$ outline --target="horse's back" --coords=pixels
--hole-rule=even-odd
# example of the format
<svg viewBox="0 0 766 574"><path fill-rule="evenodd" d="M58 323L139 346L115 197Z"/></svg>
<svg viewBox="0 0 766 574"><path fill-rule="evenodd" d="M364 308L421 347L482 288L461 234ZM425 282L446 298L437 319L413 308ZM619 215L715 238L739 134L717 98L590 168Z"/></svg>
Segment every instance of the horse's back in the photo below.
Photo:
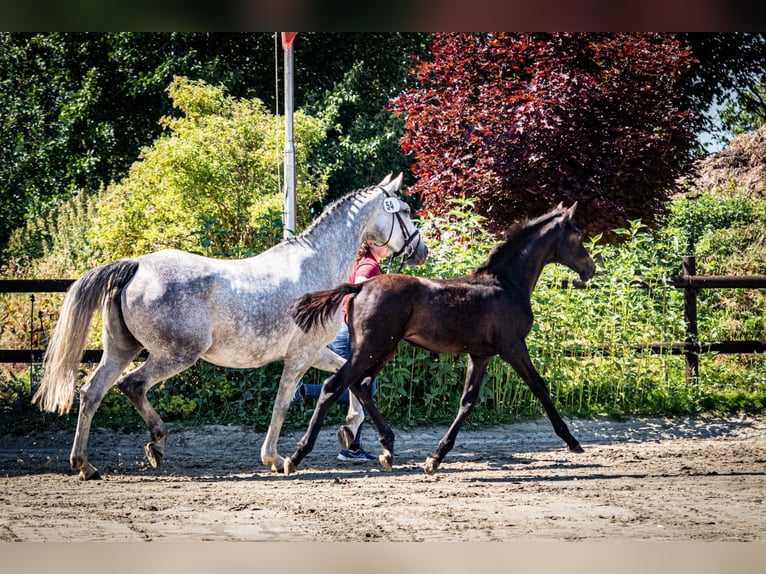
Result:
<svg viewBox="0 0 766 574"><path fill-rule="evenodd" d="M435 279L394 274L373 278L355 299L353 310L354 323L368 333L376 332L383 338L392 336L439 353L455 354L474 349L493 354L500 339L509 336L525 336L532 323L531 309L521 297L514 297L498 282L490 278L478 278L472 275L451 279ZM391 333L381 331L391 328Z"/></svg>

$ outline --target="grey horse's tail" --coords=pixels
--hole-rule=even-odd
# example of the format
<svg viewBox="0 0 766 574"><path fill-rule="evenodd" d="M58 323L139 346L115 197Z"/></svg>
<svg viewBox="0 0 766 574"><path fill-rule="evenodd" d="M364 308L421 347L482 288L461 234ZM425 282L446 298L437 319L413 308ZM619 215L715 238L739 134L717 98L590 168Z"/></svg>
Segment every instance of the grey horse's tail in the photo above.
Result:
<svg viewBox="0 0 766 574"><path fill-rule="evenodd" d="M43 362L43 376L41 385L32 399L33 403L40 401L40 409L51 412L58 411L61 415L70 411L73 401L77 375L87 341L91 320L96 309L104 304L107 299L123 288L138 270L138 261L125 259L101 265L88 271L70 286L65 297L58 321L50 337Z"/></svg>
<svg viewBox="0 0 766 574"><path fill-rule="evenodd" d="M336 310L346 295L360 293L363 283L350 284L346 283L333 289L314 292L306 294L297 299L290 309L290 314L301 329L305 332L312 330L317 323L324 325Z"/></svg>

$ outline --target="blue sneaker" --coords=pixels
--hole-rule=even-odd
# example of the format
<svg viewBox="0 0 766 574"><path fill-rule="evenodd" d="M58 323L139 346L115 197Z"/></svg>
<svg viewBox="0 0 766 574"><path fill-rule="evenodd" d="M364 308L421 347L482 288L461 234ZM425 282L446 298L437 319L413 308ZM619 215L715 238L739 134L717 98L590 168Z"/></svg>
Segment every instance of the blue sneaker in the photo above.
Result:
<svg viewBox="0 0 766 574"><path fill-rule="evenodd" d="M370 461L374 461L377 459L360 448L353 450L340 450L336 460L344 462L350 462L356 464L358 464Z"/></svg>

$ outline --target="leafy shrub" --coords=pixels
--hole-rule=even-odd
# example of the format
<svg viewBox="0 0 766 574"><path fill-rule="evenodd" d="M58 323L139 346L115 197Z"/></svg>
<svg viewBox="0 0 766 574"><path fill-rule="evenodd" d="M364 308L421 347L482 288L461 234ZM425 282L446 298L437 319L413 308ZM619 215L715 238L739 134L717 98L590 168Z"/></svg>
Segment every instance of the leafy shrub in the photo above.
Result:
<svg viewBox="0 0 766 574"><path fill-rule="evenodd" d="M667 416L708 412L727 414L735 412L763 413L766 408L766 355L700 355L700 380L687 385L683 356L636 351L639 343L684 341L683 291L666 285L669 276L679 273L688 238L694 233L699 272L729 274L753 273L766 268L766 210L759 200L729 193L703 200L710 208L696 216L700 200L675 199L667 226L653 234L637 219L614 231L624 240L618 245L604 245L593 239L586 245L597 262L597 274L585 290L573 286L573 272L557 264L546 267L531 298L536 320L527 341L535 365L548 383L554 402L563 414L571 416ZM150 399L170 422L242 424L264 431L268 426L282 366L281 361L258 369L225 369L201 362L151 390ZM451 423L457 410L466 370L466 356L438 355L402 342L396 355L378 376L377 404L391 423L402 426ZM447 215L426 219L419 228L432 251L426 265L405 272L447 278L467 273L483 262L496 240L484 228L482 216L474 212L472 199L454 200ZM702 343L730 339L764 339L766 307L762 290L699 290L699 338ZM495 358L490 362L477 408L466 424L478 426L544 414L536 398L507 364ZM0 428L73 428L76 414L59 417L41 414L28 404L40 370L36 367L11 376L0 375ZM94 425L118 428L143 428L143 422L124 396L112 390L97 413ZM311 404L290 410L285 429L305 428ZM328 373L310 370L303 381L320 384ZM346 413L334 408L326 423L338 424Z"/></svg>
<svg viewBox="0 0 766 574"><path fill-rule="evenodd" d="M256 253L274 244L276 238L273 233L262 234L264 216L270 224L283 209L283 197L278 178L284 130L258 99L238 100L226 95L223 88L177 77L168 89L174 104L183 113L182 117L164 119L168 133L143 150L142 160L133 165L127 178L110 186L100 200L94 225L89 231L91 239L111 259L172 247L214 255L235 255L243 252ZM297 200L297 223L301 228L310 221L309 206L324 197L326 173L308 162L310 149L321 141L324 131L320 121L298 111L294 115Z"/></svg>

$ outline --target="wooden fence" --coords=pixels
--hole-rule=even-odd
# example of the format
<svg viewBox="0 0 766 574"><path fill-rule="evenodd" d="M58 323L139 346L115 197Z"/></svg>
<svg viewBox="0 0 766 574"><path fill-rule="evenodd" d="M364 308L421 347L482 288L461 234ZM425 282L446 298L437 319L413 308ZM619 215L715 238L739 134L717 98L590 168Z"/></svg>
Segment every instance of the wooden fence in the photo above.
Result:
<svg viewBox="0 0 766 574"><path fill-rule="evenodd" d="M636 346L636 350L646 350L659 354L684 355L686 364L686 380L690 383L696 381L699 375L699 355L703 353L737 354L766 353L766 340L733 340L710 343L698 343L697 300L697 292L701 289L736 288L758 289L766 287L766 276L719 276L697 275L695 257L685 256L682 262L682 275L671 277L667 284L674 288L684 289L684 314L686 325L686 339L680 342L666 343L648 343ZM65 292L74 280L68 279L53 279L51 280L0 280L0 293L30 293L30 315L29 348L24 350L0 349L0 363L42 363L44 349L34 348L34 306L36 293ZM82 362L99 362L102 350L85 350ZM608 348L601 348L601 352L609 352Z"/></svg>

